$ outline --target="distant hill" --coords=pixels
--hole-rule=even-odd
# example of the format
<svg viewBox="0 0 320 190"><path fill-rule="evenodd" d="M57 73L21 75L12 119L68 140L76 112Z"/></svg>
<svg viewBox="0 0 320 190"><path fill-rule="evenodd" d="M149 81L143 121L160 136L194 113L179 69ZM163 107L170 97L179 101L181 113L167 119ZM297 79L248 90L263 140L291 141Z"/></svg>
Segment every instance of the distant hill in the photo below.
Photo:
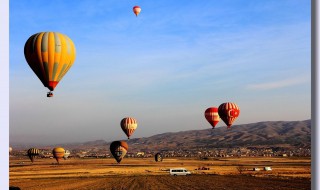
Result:
<svg viewBox="0 0 320 190"><path fill-rule="evenodd" d="M142 150L152 149L153 150L164 150L180 148L183 149L189 149L205 147L210 148L221 148L245 146L268 146L291 147L311 147L311 120L307 120L303 121L274 121L262 122L240 125L235 125L228 129L225 127L221 127L213 129L196 130L171 133L167 133L156 135L146 138L138 138L129 140L129 145L135 145L130 147L136 148Z"/></svg>
<svg viewBox="0 0 320 190"><path fill-rule="evenodd" d="M233 125L230 130L225 127L219 127L214 129L192 130L186 131L165 133L143 138L134 138L127 141L129 145L130 151L146 151L151 150L156 151L163 150L186 149L197 149L202 147L211 148L244 147L242 146L261 147L307 147L311 147L311 120L306 120L302 121L270 121L239 125ZM108 149L110 143L103 140L99 140L82 143L62 144L60 146L70 149L88 149L93 148L104 149Z"/></svg>

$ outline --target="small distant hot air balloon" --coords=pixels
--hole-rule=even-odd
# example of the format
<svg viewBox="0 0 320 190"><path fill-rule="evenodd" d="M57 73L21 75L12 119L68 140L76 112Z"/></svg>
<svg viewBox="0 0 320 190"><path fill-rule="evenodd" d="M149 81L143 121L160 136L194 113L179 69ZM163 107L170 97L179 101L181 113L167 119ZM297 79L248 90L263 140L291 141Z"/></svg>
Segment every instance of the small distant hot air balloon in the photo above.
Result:
<svg viewBox="0 0 320 190"><path fill-rule="evenodd" d="M27 152L27 154L32 163L34 162L35 157L39 155L40 153L39 149L35 148L30 148Z"/></svg>
<svg viewBox="0 0 320 190"><path fill-rule="evenodd" d="M59 161L64 157L65 149L61 147L57 147L55 148L54 148L52 152L53 156L56 160L58 163L59 165Z"/></svg>
<svg viewBox="0 0 320 190"><path fill-rule="evenodd" d="M130 136L133 134L137 127L137 123L136 119L135 119L131 117L126 117L121 120L120 125L125 134L127 135L128 139L130 139Z"/></svg>
<svg viewBox="0 0 320 190"><path fill-rule="evenodd" d="M69 150L65 150L63 158L66 160L69 156L70 155L70 151Z"/></svg>
<svg viewBox="0 0 320 190"><path fill-rule="evenodd" d="M67 36L58 32L41 32L33 35L26 41L24 48L24 52L25 58L30 67L40 80L43 84L46 87L51 91L46 94L48 98L53 96L52 92L58 84L65 74L66 74L73 64L75 60L76 52L74 44L71 39Z"/></svg>
<svg viewBox="0 0 320 190"><path fill-rule="evenodd" d="M137 15L141 12L141 8L138 6L134 6L133 9L134 14L137 16L139 16Z"/></svg>
<svg viewBox="0 0 320 190"><path fill-rule="evenodd" d="M113 141L110 145L110 150L114 158L115 158L118 163L120 163L122 159L123 159L126 154L128 150L128 144L124 141Z"/></svg>
<svg viewBox="0 0 320 190"><path fill-rule="evenodd" d="M161 153L157 153L156 155L155 153L155 161L158 162L162 162L163 158L162 154Z"/></svg>
<svg viewBox="0 0 320 190"><path fill-rule="evenodd" d="M212 128L213 130L214 128L220 120L220 118L218 112L218 108L214 107L209 107L211 108L207 108L204 115L205 115L206 120L211 124Z"/></svg>
<svg viewBox="0 0 320 190"><path fill-rule="evenodd" d="M228 127L229 128L230 128L232 124L239 115L240 114L240 110L238 106L234 103L228 102L221 104L218 109L218 112L220 117L225 123Z"/></svg>
<svg viewBox="0 0 320 190"><path fill-rule="evenodd" d="M12 147L9 147L9 153L13 152L12 151Z"/></svg>

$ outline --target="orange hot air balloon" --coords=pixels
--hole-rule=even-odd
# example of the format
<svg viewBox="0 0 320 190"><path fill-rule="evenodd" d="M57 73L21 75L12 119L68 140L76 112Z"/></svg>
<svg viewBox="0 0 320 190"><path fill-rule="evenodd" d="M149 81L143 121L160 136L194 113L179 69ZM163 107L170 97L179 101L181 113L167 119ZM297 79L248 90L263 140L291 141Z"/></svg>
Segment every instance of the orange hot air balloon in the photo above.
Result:
<svg viewBox="0 0 320 190"><path fill-rule="evenodd" d="M118 163L120 163L122 159L123 159L126 154L128 150L128 144L124 141L113 141L110 145L110 150L114 158L115 158Z"/></svg>
<svg viewBox="0 0 320 190"><path fill-rule="evenodd" d="M57 161L59 165L59 161L63 158L65 153L65 149L61 147L57 147L53 149L52 153L54 158L57 160Z"/></svg>
<svg viewBox="0 0 320 190"><path fill-rule="evenodd" d="M67 36L58 32L41 32L33 35L26 41L24 48L24 52L25 58L30 67L40 80L44 86L48 88L51 91L46 94L48 98L53 96L52 92L58 84L65 74L66 74L73 64L75 60L76 52L74 44L71 39Z"/></svg>
<svg viewBox="0 0 320 190"><path fill-rule="evenodd" d="M130 136L133 134L137 127L137 123L136 119L135 119L131 117L126 117L121 120L120 125L125 134L127 135L128 139L130 139Z"/></svg>
<svg viewBox="0 0 320 190"><path fill-rule="evenodd" d="M207 108L204 114L207 121L211 124L212 128L213 130L214 128L220 120L220 118L218 112L218 108L214 107L209 107L211 108Z"/></svg>
<svg viewBox="0 0 320 190"><path fill-rule="evenodd" d="M228 127L229 128L230 128L232 124L239 115L240 114L240 110L238 106L234 103L228 102L221 104L218 109L218 112L220 117L225 123Z"/></svg>
<svg viewBox="0 0 320 190"><path fill-rule="evenodd" d="M137 16L139 16L137 15L141 12L141 8L138 6L134 6L133 9L134 14Z"/></svg>

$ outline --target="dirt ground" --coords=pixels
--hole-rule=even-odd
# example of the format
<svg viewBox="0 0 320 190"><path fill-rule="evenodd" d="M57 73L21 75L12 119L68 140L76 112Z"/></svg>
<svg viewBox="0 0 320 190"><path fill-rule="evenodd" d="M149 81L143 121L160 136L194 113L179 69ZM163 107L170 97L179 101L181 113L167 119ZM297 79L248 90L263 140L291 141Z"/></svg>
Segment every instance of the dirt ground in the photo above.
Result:
<svg viewBox="0 0 320 190"><path fill-rule="evenodd" d="M23 180L11 183L17 186L24 190L38 190L42 189L49 190L69 190L73 189L84 190L147 190L201 190L214 189L218 190L222 189L229 190L235 189L240 190L250 189L261 190L276 190L274 189L288 190L297 189L295 190L311 189L311 184L309 180L303 179L282 179L264 178L245 176L240 176L203 175L181 176L157 175L142 175L138 176L132 175L134 176L117 176L95 177L64 178L44 179L39 178L35 179Z"/></svg>
<svg viewBox="0 0 320 190"><path fill-rule="evenodd" d="M9 183L11 187L18 187L23 190L69 190L73 189L86 190L119 190L123 189L130 190L142 190L146 189L150 190L173 189L181 190L204 189L235 189L239 190L246 189L282 189L286 190L293 189L311 189L311 178L310 159L291 159L271 158L267 159L263 158L238 158L220 159L204 161L193 159L167 159L162 162L156 162L152 159L127 159L120 164L116 164L113 159L74 159L62 160L58 166L53 159L38 159L32 164L28 159L20 158L10 158L10 164ZM170 176L167 170L176 167L181 167L186 168L192 172L192 176ZM263 166L268 166L272 167L272 171L252 171L253 167L263 168ZM195 170L203 166L211 170ZM240 164L243 170L240 175L239 168Z"/></svg>

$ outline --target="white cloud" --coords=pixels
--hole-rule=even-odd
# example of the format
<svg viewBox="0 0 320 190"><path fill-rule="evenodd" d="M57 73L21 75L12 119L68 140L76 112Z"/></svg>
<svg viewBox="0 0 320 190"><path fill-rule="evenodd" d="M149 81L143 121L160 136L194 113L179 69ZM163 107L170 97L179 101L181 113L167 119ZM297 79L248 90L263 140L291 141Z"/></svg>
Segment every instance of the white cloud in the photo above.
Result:
<svg viewBox="0 0 320 190"><path fill-rule="evenodd" d="M281 88L298 85L305 83L311 82L310 81L310 76L300 76L298 77L297 77L286 79L281 80L277 81L263 83L257 84L251 84L247 85L248 90L249 89L258 90L268 90Z"/></svg>

